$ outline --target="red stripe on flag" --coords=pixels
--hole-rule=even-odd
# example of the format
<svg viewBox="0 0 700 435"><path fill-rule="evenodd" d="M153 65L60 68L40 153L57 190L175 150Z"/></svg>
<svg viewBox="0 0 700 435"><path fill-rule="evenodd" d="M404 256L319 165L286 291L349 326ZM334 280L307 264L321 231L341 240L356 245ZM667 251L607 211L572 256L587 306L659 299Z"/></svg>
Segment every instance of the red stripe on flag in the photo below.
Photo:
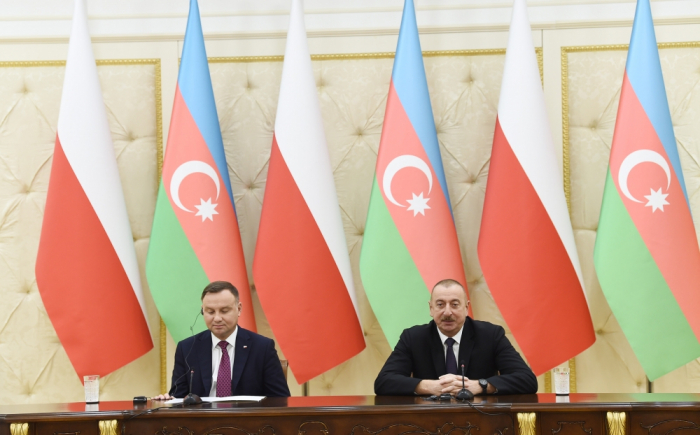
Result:
<svg viewBox="0 0 700 435"><path fill-rule="evenodd" d="M683 191L662 143L625 73L623 83L610 160L610 171L618 192L628 212L696 336L700 339L700 271L700 255L694 226ZM670 181L661 165L647 161L638 162L629 173L627 180L630 195L641 202L630 200L621 189L619 175L623 161L632 153L641 149L653 151L663 157L670 170ZM665 195L661 210L647 205L654 203L646 196L651 196L656 192Z"/></svg>
<svg viewBox="0 0 700 435"><path fill-rule="evenodd" d="M259 298L276 337L299 383L308 381L360 352L366 346L357 315L347 289L333 257L280 151L275 136L273 138L267 182L253 268Z"/></svg>
<svg viewBox="0 0 700 435"><path fill-rule="evenodd" d="M578 277L564 246L546 210L514 153L497 120L478 247L479 258L486 282L506 322L535 373L540 374L585 350L595 341L591 319Z"/></svg>
<svg viewBox="0 0 700 435"><path fill-rule="evenodd" d="M383 194L383 198L397 228L428 290L432 292L432 287L441 280L449 278L460 282L468 294L466 279L453 218L444 192L423 146L401 102L392 81L390 87L385 118L377 162L377 181ZM383 186L383 181L388 166L399 157L408 155L416 157L429 167L433 186L421 170L412 166L405 166L393 175L390 190L395 201L402 205L397 205L390 200ZM427 208L421 212L413 212L408 201L413 201L416 196L427 198Z"/></svg>
<svg viewBox="0 0 700 435"><path fill-rule="evenodd" d="M143 312L123 267L102 225L64 153L57 135L36 267L36 279L44 305L58 336L80 379L85 375L106 375L148 352L153 346Z"/></svg>
<svg viewBox="0 0 700 435"><path fill-rule="evenodd" d="M168 144L165 154L162 179L171 205L202 267L210 281L222 280L231 282L239 291L239 298L245 310L238 323L245 329L257 331L244 256L237 218L222 177L218 171L216 163L178 87L176 91ZM197 171L185 176L181 184L178 193L181 204L191 212L184 210L175 203L170 189L173 176L178 168L189 161L198 161L206 163L217 176L220 188L218 196L215 182L208 176ZM197 214L199 205L208 201L215 205L215 213L209 218ZM198 292L203 289L191 289Z"/></svg>

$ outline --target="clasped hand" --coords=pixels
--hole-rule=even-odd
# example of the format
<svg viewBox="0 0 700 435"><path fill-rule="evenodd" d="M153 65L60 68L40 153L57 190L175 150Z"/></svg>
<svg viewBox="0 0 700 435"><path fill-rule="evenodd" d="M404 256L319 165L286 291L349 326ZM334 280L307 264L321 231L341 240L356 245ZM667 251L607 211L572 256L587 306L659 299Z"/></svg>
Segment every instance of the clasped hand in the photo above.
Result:
<svg viewBox="0 0 700 435"><path fill-rule="evenodd" d="M445 393L456 395L462 388L462 375L446 374L435 380L422 380L416 389L416 393L421 394L439 395ZM476 395L482 392L478 382L465 377L464 380L464 387Z"/></svg>

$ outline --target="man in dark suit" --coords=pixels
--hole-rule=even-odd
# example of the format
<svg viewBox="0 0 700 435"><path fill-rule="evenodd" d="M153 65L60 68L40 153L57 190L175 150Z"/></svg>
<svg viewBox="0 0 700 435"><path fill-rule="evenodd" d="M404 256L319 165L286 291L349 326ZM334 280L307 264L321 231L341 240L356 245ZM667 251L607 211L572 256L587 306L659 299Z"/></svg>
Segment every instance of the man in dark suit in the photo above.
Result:
<svg viewBox="0 0 700 435"><path fill-rule="evenodd" d="M171 389L169 393L155 398L160 400L186 396L189 392L191 372L195 371L192 381L192 393L202 397L225 397L235 395L249 395L275 397L288 397L290 393L274 344L273 340L239 327L237 323L242 308L237 290L230 282L217 281L207 285L202 294L202 314L208 330L195 335L178 343L176 350Z"/></svg>
<svg viewBox="0 0 700 435"><path fill-rule="evenodd" d="M465 370L465 387L475 394L524 394L535 393L538 387L536 377L506 337L503 327L486 322L473 320L467 316L469 303L463 288L457 281L448 279L438 282L433 289L429 304L432 320L429 324L416 326L404 330L397 345L375 380L375 393L379 395L439 395L445 393L456 394L462 387L461 364Z"/></svg>

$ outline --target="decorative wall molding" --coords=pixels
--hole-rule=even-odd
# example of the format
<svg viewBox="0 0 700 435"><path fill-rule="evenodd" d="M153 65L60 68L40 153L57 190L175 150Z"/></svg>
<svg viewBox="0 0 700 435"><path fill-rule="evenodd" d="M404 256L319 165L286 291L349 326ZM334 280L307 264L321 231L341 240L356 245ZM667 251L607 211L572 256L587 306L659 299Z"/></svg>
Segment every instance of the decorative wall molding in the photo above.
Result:
<svg viewBox="0 0 700 435"><path fill-rule="evenodd" d="M93 42L182 40L187 18L188 4L185 0L142 2L131 0L120 2L118 8L97 0L87 2ZM403 2L399 0L357 1L349 8L346 3L329 0L306 1L306 24L309 38L396 35L400 24ZM211 4L203 2L200 7L206 39L283 39L286 35L290 0L276 0L257 7L250 2L218 2ZM416 0L417 18L421 34L508 31L512 1L464 0L446 0L438 1ZM529 2L529 15L533 30L546 30L603 27L631 27L636 2L629 0L540 0ZM0 42L10 43L43 42L67 42L72 17L72 0L37 0L16 5L0 5ZM692 0L654 0L652 6L656 25L700 24L700 2Z"/></svg>

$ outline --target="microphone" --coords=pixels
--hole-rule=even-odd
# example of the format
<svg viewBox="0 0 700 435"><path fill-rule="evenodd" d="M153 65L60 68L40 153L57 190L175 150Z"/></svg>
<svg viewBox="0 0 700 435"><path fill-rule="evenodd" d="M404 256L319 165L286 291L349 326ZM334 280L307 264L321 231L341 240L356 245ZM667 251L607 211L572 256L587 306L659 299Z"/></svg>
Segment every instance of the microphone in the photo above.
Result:
<svg viewBox="0 0 700 435"><path fill-rule="evenodd" d="M178 382L188 373L186 371L181 375L174 381L172 385L171 390L174 395L177 390ZM193 341L187 354L185 358L185 363L187 367L188 372L191 368L189 364L188 359L191 353L194 346L195 342ZM193 329L201 313L202 315L204 310L200 310L195 317L194 321L190 327L191 335L193 338L194 334ZM192 378L190 378L189 388L188 392L191 392L192 388Z"/></svg>
<svg viewBox="0 0 700 435"><path fill-rule="evenodd" d="M194 370L191 370L190 374L189 391L190 391L188 395L184 398L183 403L185 405L193 405L200 404L202 403L202 399L197 395L192 393L192 382L194 375Z"/></svg>
<svg viewBox="0 0 700 435"><path fill-rule="evenodd" d="M473 400L474 396L474 394L469 390L465 388L465 368L464 363L465 362L461 361L462 379L462 389L457 393L456 398L456 399L464 401L465 400Z"/></svg>

